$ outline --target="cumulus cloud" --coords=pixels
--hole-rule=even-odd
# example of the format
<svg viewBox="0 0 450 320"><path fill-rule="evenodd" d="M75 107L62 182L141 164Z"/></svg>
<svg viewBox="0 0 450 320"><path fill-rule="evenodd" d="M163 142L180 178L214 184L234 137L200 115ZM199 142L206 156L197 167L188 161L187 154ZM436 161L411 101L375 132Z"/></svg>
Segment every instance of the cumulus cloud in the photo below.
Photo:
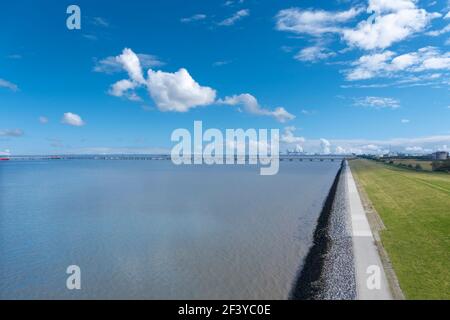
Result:
<svg viewBox="0 0 450 320"><path fill-rule="evenodd" d="M96 63L93 69L96 72L111 74L121 72L123 71L123 65L121 61L115 56L110 56L95 62ZM165 64L161 61L160 61L158 57L154 55L144 54L136 54L139 60L141 67L146 69L148 68L159 67Z"/></svg>
<svg viewBox="0 0 450 320"><path fill-rule="evenodd" d="M186 23L198 21L206 19L208 17L204 14L195 14L195 15L188 17L180 19L180 20L182 23Z"/></svg>
<svg viewBox="0 0 450 320"><path fill-rule="evenodd" d="M368 96L367 97L357 98L355 100L354 105L357 106L369 107L377 109L381 109L386 108L391 109L395 109L400 107L400 103L397 99L384 97Z"/></svg>
<svg viewBox="0 0 450 320"><path fill-rule="evenodd" d="M131 81L127 79L123 79L118 81L112 85L111 86L108 92L110 95L118 97L122 97L124 96L130 100L135 101L139 99L139 98L133 90L137 87L138 87L139 84L133 81Z"/></svg>
<svg viewBox="0 0 450 320"><path fill-rule="evenodd" d="M295 118L295 116L286 111L283 107L278 107L273 110L269 110L261 107L258 102L256 98L250 94L246 93L244 94L229 96L219 100L218 103L222 104L231 105L242 105L245 111L251 114L258 115L270 116L274 118L278 121L282 123L291 120Z"/></svg>
<svg viewBox="0 0 450 320"><path fill-rule="evenodd" d="M357 47L365 50L384 49L411 36L416 33L424 31L433 19L442 16L438 13L429 13L425 9L417 8L417 0L369 0L367 5L366 12L372 15L365 20L360 21L355 27L350 27L346 24L365 10L361 7L354 7L344 11L306 10L305 9L293 8L281 10L276 16L276 30L285 31L301 34L307 34L316 37L331 33L338 34L346 42L351 46Z"/></svg>
<svg viewBox="0 0 450 320"><path fill-rule="evenodd" d="M250 94L243 94L230 96L223 99L216 99L216 90L210 87L200 85L190 74L184 67L175 72L166 72L159 70L148 69L147 74L143 73L141 64L138 56L130 49L124 49L122 54L113 60L119 62L122 69L128 73L130 79L123 79L112 84L109 90L110 95L118 97L124 97L130 100L140 101L142 99L137 95L136 90L140 88L145 88L154 102L157 108L161 111L186 112L195 107L206 106L214 104L241 105L246 112L257 115L270 116L280 122L284 122L292 119L295 117L280 106L272 110L266 109L261 107L255 97Z"/></svg>
<svg viewBox="0 0 450 320"><path fill-rule="evenodd" d="M3 129L5 130L0 130L0 137L20 137L24 135L24 134L23 130L19 129Z"/></svg>
<svg viewBox="0 0 450 320"><path fill-rule="evenodd" d="M121 64L123 68L127 71L129 76L131 80L137 83L141 84L146 83L143 76L142 69L139 57L129 48L125 48L122 53L122 54L116 57L117 62Z"/></svg>
<svg viewBox="0 0 450 320"><path fill-rule="evenodd" d="M321 138L320 141L321 153L324 154L330 154L331 152L331 144L328 140Z"/></svg>
<svg viewBox="0 0 450 320"><path fill-rule="evenodd" d="M379 74L380 70L384 70L388 61L395 54L389 50L385 52L361 56L357 61L353 63L354 69L347 73L347 80L359 80L372 78Z"/></svg>
<svg viewBox="0 0 450 320"><path fill-rule="evenodd" d="M300 145L296 145L295 150L295 152L299 153L303 153L304 151L303 147Z"/></svg>
<svg viewBox="0 0 450 320"><path fill-rule="evenodd" d="M232 16L218 23L219 26L229 26L233 25L238 21L242 19L247 16L249 16L250 12L248 9L242 9L233 14Z"/></svg>
<svg viewBox="0 0 450 320"><path fill-rule="evenodd" d="M346 78L351 81L369 79L377 77L393 77L402 74L427 71L434 72L438 70L442 70L446 71L450 70L450 52L442 53L435 47L427 46L416 51L398 55L391 51L387 51L380 53L376 53L362 56L352 64L353 68L347 71Z"/></svg>
<svg viewBox="0 0 450 320"><path fill-rule="evenodd" d="M66 113L65 112L61 121L63 123L68 125L80 127L85 125L85 123L79 115L69 112Z"/></svg>
<svg viewBox="0 0 450 320"><path fill-rule="evenodd" d="M141 99L134 90L140 87L145 87L160 111L168 111L185 112L192 108L212 104L215 100L216 94L215 90L209 87L204 87L197 83L191 76L187 70L183 68L173 73L166 72L149 69L147 73L147 79L145 79L139 57L130 49L126 48L121 55L117 56L114 60L119 63L123 70L127 71L130 79L124 79L117 82L112 85L109 90L109 94L119 97L125 97L133 101L140 101Z"/></svg>
<svg viewBox="0 0 450 320"><path fill-rule="evenodd" d="M297 55L294 56L294 58L301 61L316 62L321 61L319 60L324 60L336 55L337 54L321 46L310 46L312 47L307 47L299 51Z"/></svg>
<svg viewBox="0 0 450 320"><path fill-rule="evenodd" d="M305 139L302 137L295 136L296 127L294 126L289 126L284 128L284 131L281 137L280 141L289 144L297 144L305 142Z"/></svg>
<svg viewBox="0 0 450 320"><path fill-rule="evenodd" d="M147 75L147 79L144 78L139 57L130 49L126 48L121 55L117 56L115 59L128 74L130 79L124 79L117 82L112 85L109 91L111 95L119 97L125 97L134 101L140 101L141 99L134 90L139 87L146 87L149 93L159 110L164 111L170 111L185 112L192 108L211 104L215 101L216 93L214 89L207 87L200 86L191 76L187 70L183 68L176 72L171 73L149 69Z"/></svg>
<svg viewBox="0 0 450 320"><path fill-rule="evenodd" d="M4 88L8 89L12 91L18 91L18 86L15 84L11 82L0 78L0 88Z"/></svg>
<svg viewBox="0 0 450 320"><path fill-rule="evenodd" d="M342 31L342 23L346 22L356 17L356 16L363 11L359 8L352 8L346 11L338 11L334 12L321 10L305 10L297 8L283 9L276 16L276 29L280 31L286 31L301 34L308 34L314 36L319 36L326 33L337 33Z"/></svg>
<svg viewBox="0 0 450 320"><path fill-rule="evenodd" d="M172 111L185 112L194 107L210 105L215 101L216 91L212 88L199 85L191 76L186 69L182 68L176 72L171 73L159 71L148 70L147 87L151 96L155 102L158 108L162 111Z"/></svg>
<svg viewBox="0 0 450 320"><path fill-rule="evenodd" d="M415 34L425 32L434 18L443 17L440 13L427 11L418 7L418 0L368 0L365 7L358 5L343 11L333 11L293 8L285 9L278 12L276 16L276 30L308 35L317 41L318 45L313 46L302 49L294 58L300 61L315 62L326 59L338 53L331 51L321 44L324 40L328 41L332 40L334 35L350 46L338 52L342 53L354 48L372 51L386 49L394 44L409 38ZM353 80L366 79L377 73L377 67L371 69L369 64L369 68L360 68L349 74L348 79ZM376 59L382 59L384 55L388 55L392 52L377 52L360 58L367 61L361 62L376 64ZM440 30L430 31L429 35L439 35L450 31L449 26ZM354 20L360 16L366 10L366 16L355 24Z"/></svg>
<svg viewBox="0 0 450 320"><path fill-rule="evenodd" d="M367 12L373 14L366 20L362 21L354 28L350 28L342 30L342 37L348 44L367 50L380 49L384 49L392 45L393 43L401 41L411 36L416 33L424 30L429 24L431 20L442 15L438 13L428 13L425 9L421 9L416 6L416 0L369 0Z"/></svg>

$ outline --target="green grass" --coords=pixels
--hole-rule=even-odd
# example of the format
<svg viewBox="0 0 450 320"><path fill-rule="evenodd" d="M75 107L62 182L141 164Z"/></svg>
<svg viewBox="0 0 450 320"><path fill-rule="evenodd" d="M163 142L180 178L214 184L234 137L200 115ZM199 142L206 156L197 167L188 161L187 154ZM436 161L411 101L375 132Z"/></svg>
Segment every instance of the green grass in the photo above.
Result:
<svg viewBox="0 0 450 320"><path fill-rule="evenodd" d="M419 164L422 168L422 170L428 171L432 171L432 161L423 160L405 159L395 159L393 160L394 164L402 164L409 165L411 164L415 169L416 164Z"/></svg>
<svg viewBox="0 0 450 320"><path fill-rule="evenodd" d="M450 299L450 174L440 173L417 172L387 165L368 160L357 159L349 162L355 176L364 188L373 205L381 217L386 227L381 233L382 242L391 260L403 291L407 299Z"/></svg>

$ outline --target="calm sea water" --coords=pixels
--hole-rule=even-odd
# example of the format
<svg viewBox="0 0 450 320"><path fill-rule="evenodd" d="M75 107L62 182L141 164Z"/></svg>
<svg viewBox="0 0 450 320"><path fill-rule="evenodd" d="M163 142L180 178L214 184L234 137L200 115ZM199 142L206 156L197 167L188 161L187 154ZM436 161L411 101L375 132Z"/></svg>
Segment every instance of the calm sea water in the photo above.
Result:
<svg viewBox="0 0 450 320"><path fill-rule="evenodd" d="M318 215L339 166L339 162L282 162L277 176L260 176L258 168L251 166L173 166L170 161L131 161L57 160L55 161L6 162L0 164L0 299L68 298L219 299L286 299L309 248ZM75 264L81 268L81 290L66 290L66 267Z"/></svg>

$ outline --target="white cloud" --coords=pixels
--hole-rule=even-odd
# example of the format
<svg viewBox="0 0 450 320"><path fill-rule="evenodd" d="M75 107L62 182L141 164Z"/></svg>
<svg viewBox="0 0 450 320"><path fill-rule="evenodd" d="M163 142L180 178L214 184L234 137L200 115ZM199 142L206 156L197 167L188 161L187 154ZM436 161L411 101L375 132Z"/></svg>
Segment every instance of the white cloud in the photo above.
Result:
<svg viewBox="0 0 450 320"><path fill-rule="evenodd" d="M303 144L304 151L308 153L326 153L329 151L334 150L335 153L346 154L356 153L357 154L385 154L390 151L399 152L430 153L439 150L445 150L446 146L450 146L450 135L445 135L441 136L437 136L401 138L396 138L383 140L361 139L307 139Z"/></svg>
<svg viewBox="0 0 450 320"><path fill-rule="evenodd" d="M368 0L365 10L370 16L361 20L355 25L349 26L353 19L363 12L364 8L358 5L343 11L332 11L292 8L281 10L276 16L276 29L299 34L307 34L323 41L325 34L336 34L351 47L356 47L366 50L385 49L398 42L405 40L417 33L423 32L430 24L432 20L442 16L439 12L429 12L417 6L418 0ZM305 50L303 57L302 61L313 61ZM446 28L438 32L448 32Z"/></svg>
<svg viewBox="0 0 450 320"><path fill-rule="evenodd" d="M228 0L222 5L230 7L231 6L233 6L237 4L241 4L244 3L244 0L234 0L236 1L230 0Z"/></svg>
<svg viewBox="0 0 450 320"><path fill-rule="evenodd" d="M84 126L85 124L85 123L79 115L69 112L66 113L65 112L61 121L62 123L73 126Z"/></svg>
<svg viewBox="0 0 450 320"><path fill-rule="evenodd" d="M299 153L303 153L304 151L303 147L300 145L296 145L295 150L295 151Z"/></svg>
<svg viewBox="0 0 450 320"><path fill-rule="evenodd" d="M273 117L280 122L285 122L296 117L289 113L284 108L280 107L270 110L261 108L255 97L249 94L243 94L226 97L223 99L216 100L216 90L206 86L202 86L192 78L188 71L184 67L175 72L154 71L150 68L147 72L147 79L145 79L138 56L130 49L124 49L123 54L114 59L120 62L122 68L128 72L130 79L124 79L112 84L109 90L109 94L119 97L125 97L131 100L140 101L141 99L136 93L137 88L146 88L151 97L160 111L186 112L192 108L211 105L216 103L220 104L235 105L242 105L245 111L252 114L269 116Z"/></svg>
<svg viewBox="0 0 450 320"><path fill-rule="evenodd" d="M111 74L121 72L124 70L123 65L118 59L118 57L114 56L110 56L98 61L97 61L95 65L93 70L96 72ZM161 61L156 56L147 54L136 54L140 62L141 67L146 69L148 68L159 67L165 64Z"/></svg>
<svg viewBox="0 0 450 320"><path fill-rule="evenodd" d="M320 10L303 10L298 8L282 9L276 16L276 29L282 31L286 31L301 34L307 34L317 36L327 33L336 33L341 32L342 28L341 24L346 22L354 18L361 12L361 8L352 8L346 11L341 11L335 12Z"/></svg>
<svg viewBox="0 0 450 320"><path fill-rule="evenodd" d="M82 36L85 38L93 41L98 40L97 36L90 34L83 34Z"/></svg>
<svg viewBox="0 0 450 320"><path fill-rule="evenodd" d="M355 153L360 154L365 153L378 154L382 154L386 153L390 150L397 152L413 151L419 153L429 153L441 149L444 145L448 145L450 142L450 135L445 135L441 136L433 136L413 138L398 138L383 140L356 139L342 140L330 140L331 144L343 147L346 151L346 153ZM317 141L315 145L319 144ZM313 145L309 147L314 147L314 143ZM419 148L423 149L421 152Z"/></svg>
<svg viewBox="0 0 450 320"><path fill-rule="evenodd" d="M15 84L6 80L0 78L0 88L6 88L12 91L18 91L18 86Z"/></svg>
<svg viewBox="0 0 450 320"><path fill-rule="evenodd" d="M368 97L359 98L355 99L354 105L359 106L367 107L371 107L377 109L389 108L390 109L395 109L400 107L400 103L398 100L391 98L384 97L366 96Z"/></svg>
<svg viewBox="0 0 450 320"><path fill-rule="evenodd" d="M295 136L296 127L292 126L289 126L284 128L284 131L281 137L280 141L289 144L297 144L305 142L305 139L302 137Z"/></svg>
<svg viewBox="0 0 450 320"><path fill-rule="evenodd" d="M335 154L353 154L351 153L360 154L383 154L388 152L388 149L382 147L377 145L371 144L358 144L360 143L353 144L352 142L342 141L332 141L328 143L330 143L329 149L331 152L332 145L338 143L338 144L343 142L344 146L338 145L335 146L334 151ZM319 144L318 148L319 152L323 153L323 144L320 140L319 142L315 144ZM312 144L316 143L313 140ZM316 149L317 151L317 146Z"/></svg>
<svg viewBox="0 0 450 320"><path fill-rule="evenodd" d="M396 56L394 52L389 51L361 56L357 61L352 64L355 68L348 70L346 75L347 81L369 79L377 77L394 77L402 74L427 71L434 72L437 70L450 70L450 52L442 53L436 48L428 46L420 49L416 51Z"/></svg>
<svg viewBox="0 0 450 320"><path fill-rule="evenodd" d="M0 137L20 137L24 135L24 134L23 130L19 129L3 129L5 130L0 130Z"/></svg>
<svg viewBox="0 0 450 320"><path fill-rule="evenodd" d="M137 96L133 90L139 85L135 82L127 79L123 79L118 81L112 85L108 92L109 94L117 97L121 97L124 96L128 98L133 101L136 99L132 98Z"/></svg>
<svg viewBox="0 0 450 320"><path fill-rule="evenodd" d="M417 6L414 4L418 1L416 0L369 0L369 5L367 11L370 12L382 13L396 11L411 9L413 9Z"/></svg>
<svg viewBox="0 0 450 320"><path fill-rule="evenodd" d="M446 33L450 32L450 24L449 24L443 28L439 30L436 30L430 31L426 33L427 35L435 37Z"/></svg>
<svg viewBox="0 0 450 320"><path fill-rule="evenodd" d="M303 49L297 53L294 58L298 60L303 61L316 62L320 60L324 60L336 55L335 53L323 47L319 46L312 46Z"/></svg>
<svg viewBox="0 0 450 320"><path fill-rule="evenodd" d="M206 19L208 17L204 14L195 14L195 15L188 17L180 19L180 20L182 23L186 23L198 21Z"/></svg>
<svg viewBox="0 0 450 320"><path fill-rule="evenodd" d="M238 21L247 16L249 16L250 12L248 9L243 9L238 11L230 17L218 23L218 25L223 26L229 26L233 25Z"/></svg>
<svg viewBox="0 0 450 320"><path fill-rule="evenodd" d="M295 116L286 111L283 107L277 107L273 111L266 109L262 108L259 104L256 98L250 94L246 93L244 94L236 95L225 97L217 102L221 104L232 105L242 105L245 111L251 114L267 116L271 116L281 123L291 120L295 118Z"/></svg>
<svg viewBox="0 0 450 320"><path fill-rule="evenodd" d="M367 55L361 57L355 62L352 64L356 67L347 73L347 80L359 80L372 78L376 76L380 71L386 69L386 65L388 60L395 54L390 51L386 51L382 53L378 53Z"/></svg>
<svg viewBox="0 0 450 320"><path fill-rule="evenodd" d="M128 73L129 77L134 81L142 85L145 81L143 76L142 69L139 57L129 48L125 48L121 55L117 56L116 59Z"/></svg>
<svg viewBox="0 0 450 320"><path fill-rule="evenodd" d="M401 119L401 123L406 124L410 122L410 120L408 119Z"/></svg>
<svg viewBox="0 0 450 320"><path fill-rule="evenodd" d="M417 153L422 153L424 149L422 147L418 146L409 146L411 147L407 147L406 146L405 151Z"/></svg>
<svg viewBox="0 0 450 320"><path fill-rule="evenodd" d="M105 18L99 17L95 17L92 19L92 23L95 25L103 27L109 27L110 24L109 23Z"/></svg>
<svg viewBox="0 0 450 320"><path fill-rule="evenodd" d="M346 152L345 148L341 147L342 146L337 146L335 149L335 153L338 154L346 154Z"/></svg>
<svg viewBox="0 0 450 320"><path fill-rule="evenodd" d="M159 110L164 111L168 111L185 112L194 107L210 105L215 101L216 93L214 89L201 86L192 78L187 70L183 68L176 72L172 73L149 69L147 73L147 79L145 79L142 70L142 65L139 57L130 49L126 48L121 55L115 58L115 61L119 62L123 69L128 72L130 79L124 79L117 82L112 85L109 91L111 95L119 97L125 97L133 101L140 101L141 99L134 90L140 87L145 87L154 101Z"/></svg>
<svg viewBox="0 0 450 320"><path fill-rule="evenodd" d="M194 107L210 105L215 101L216 91L209 87L204 87L198 84L190 75L186 69L183 68L178 71L173 73L158 71L148 70L147 87L151 96L155 102L160 111L170 111L185 112Z"/></svg>
<svg viewBox="0 0 450 320"><path fill-rule="evenodd" d="M38 119L41 124L45 124L49 122L48 118L44 116L40 116Z"/></svg>
<svg viewBox="0 0 450 320"><path fill-rule="evenodd" d="M320 139L321 153L326 154L330 154L331 152L331 148L330 150L331 143L327 140L322 138Z"/></svg>
<svg viewBox="0 0 450 320"><path fill-rule="evenodd" d="M307 115L307 116L316 114L316 110L310 110L302 109L301 112L303 115Z"/></svg>
<svg viewBox="0 0 450 320"><path fill-rule="evenodd" d="M392 45L393 43L401 41L411 36L416 33L423 31L429 24L431 20L441 16L439 13L429 13L424 9L417 8L416 4L417 0L369 0L369 4L367 10L368 13L374 13L367 20L359 22L355 28L344 29L342 32L342 37L349 45L358 47L367 50L380 49L384 49Z"/></svg>

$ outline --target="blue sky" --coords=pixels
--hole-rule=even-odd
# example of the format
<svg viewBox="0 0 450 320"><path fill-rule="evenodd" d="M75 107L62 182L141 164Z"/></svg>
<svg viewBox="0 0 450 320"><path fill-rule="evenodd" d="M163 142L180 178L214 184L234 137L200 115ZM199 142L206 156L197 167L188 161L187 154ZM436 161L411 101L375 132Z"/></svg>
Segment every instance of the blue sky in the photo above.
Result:
<svg viewBox="0 0 450 320"><path fill-rule="evenodd" d="M429 0L293 1L258 0L215 1L211 0L183 1L18 1L2 4L0 12L0 154L119 153L149 153L171 149L170 133L177 128L192 128L194 120L201 120L207 128L280 128L283 147L311 152L384 152L389 149L418 153L450 149L450 14L450 2ZM66 28L67 8L71 3L81 7L81 31Z"/></svg>

